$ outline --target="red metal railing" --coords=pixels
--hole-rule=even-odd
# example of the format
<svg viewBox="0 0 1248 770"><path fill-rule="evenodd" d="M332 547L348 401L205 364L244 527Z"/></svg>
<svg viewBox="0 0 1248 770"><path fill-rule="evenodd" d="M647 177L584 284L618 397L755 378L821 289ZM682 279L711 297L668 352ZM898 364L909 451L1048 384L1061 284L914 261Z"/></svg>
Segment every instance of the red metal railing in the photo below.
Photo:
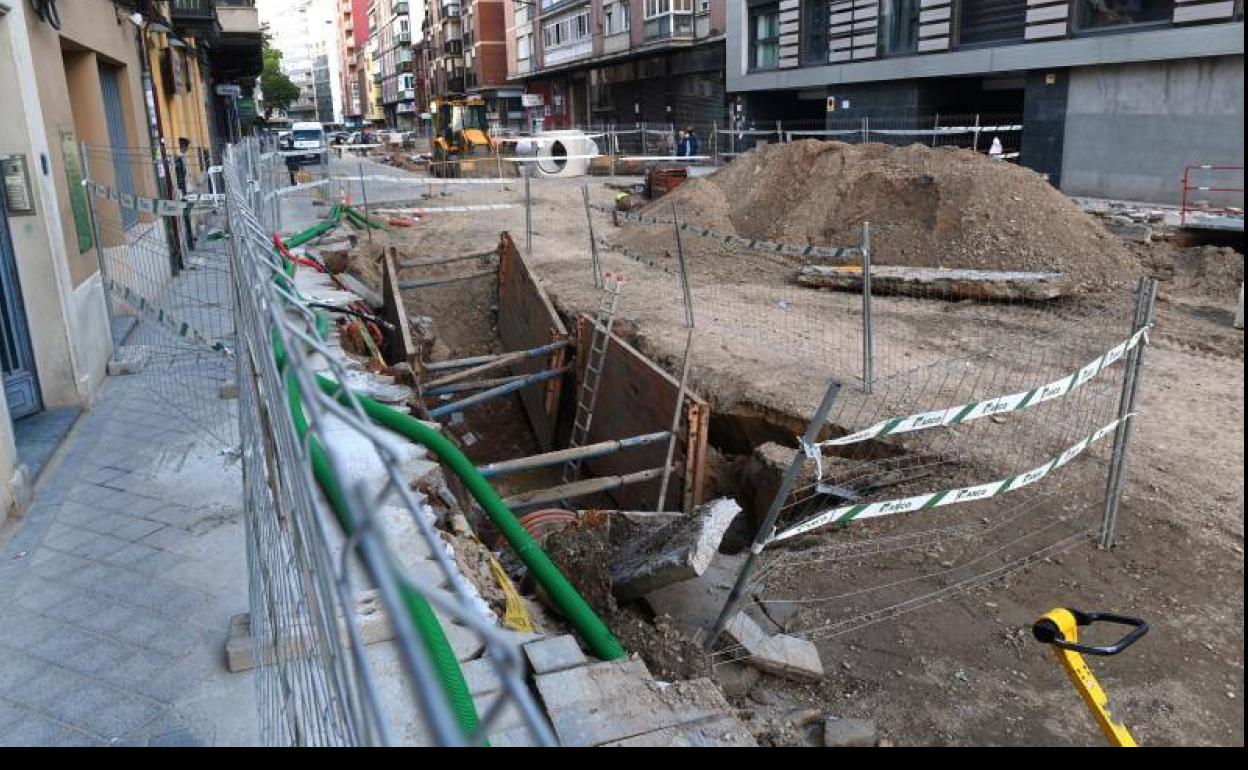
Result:
<svg viewBox="0 0 1248 770"><path fill-rule="evenodd" d="M1191 172L1195 170L1209 172L1208 176L1216 176L1218 172L1239 171L1242 180L1244 165L1226 165L1198 164L1186 166L1184 170L1181 203L1180 224L1186 226L1189 212L1194 212L1243 216L1243 208L1229 207L1189 206L1189 192L1195 191L1213 193L1239 193L1242 199L1244 188L1220 187L1209 185L1193 185L1191 181Z"/></svg>

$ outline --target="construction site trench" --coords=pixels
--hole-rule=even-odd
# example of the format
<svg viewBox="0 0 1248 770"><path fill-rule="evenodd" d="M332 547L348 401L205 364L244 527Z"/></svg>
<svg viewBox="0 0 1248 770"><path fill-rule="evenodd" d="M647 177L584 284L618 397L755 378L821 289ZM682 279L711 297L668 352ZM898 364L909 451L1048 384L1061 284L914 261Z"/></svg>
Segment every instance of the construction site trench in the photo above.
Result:
<svg viewBox="0 0 1248 770"><path fill-rule="evenodd" d="M300 251L342 279L386 324L343 324L343 349L416 394L405 406L456 442L626 647L662 681L714 679L753 739L767 746L822 743L851 720L870 720L870 743L1097 743L1097 732L1026 629L1050 604L1102 602L1160 619L1181 612L1191 625L1161 620L1163 643L1115 663L1107 678L1136 732L1157 743L1243 741L1233 694L1242 693L1242 578L1242 514L1231 488L1217 482L1195 494L1185 471L1207 479L1242 462L1242 333L1228 331L1224 311L1234 276L1209 286L1215 262L1195 262L1196 246L1129 246L1045 184L1044 192L1012 166L1000 174L954 152L864 147L860 155L803 142L798 150L759 150L624 217L616 200L634 179L535 179L528 193L532 232L526 233L524 183L419 185L369 202L383 228L342 228ZM1109 450L1103 444L1018 497L833 525L768 546L737 625L708 652L702 645L830 380L842 385L817 441L846 437L882 419L1024 390L1077 370L1130 335L1136 278L1165 278L1139 411L1156 415L1137 428L1115 549L1098 552L1085 537L1099 516ZM1108 371L1065 401L937 431L883 436L821 451L821 466L806 461L777 522L781 531L835 505L897 499L1007 478L1057 455L1116 416L1120 371ZM862 304L854 289L804 280L809 265L852 266L853 259L816 259L742 247L673 227L677 221L743 239L856 248L869 221L876 265L938 271L936 283L886 284L873 299L874 372L863 377ZM450 475L420 490L464 521L478 546L455 543L457 560L499 617L509 615L508 596L483 551L494 551L539 634L568 630ZM1201 420L1239 419L1240 441L1177 459L1157 439L1191 441L1157 424L1179 408L1166 394L1192 365L1210 392ZM784 189L799 168L844 180L836 190ZM1229 595L1202 595L1180 573L1193 562L1207 580L1239 583ZM678 546L681 560L704 560L678 580L653 566ZM695 323L689 335L681 294L680 260L686 260ZM957 190L962 199L931 209L924 187ZM748 637L794 643L767 661ZM1022 283L1049 273L1061 276L1041 299ZM1206 516L1172 516L1179 496ZM663 503L659 503L674 416L676 427ZM949 268L988 273L980 275L945 280ZM1176 655L1188 662L1183 678L1169 670ZM347 181L346 195L359 200L363 184ZM694 555L704 534L715 553ZM407 173L369 163L370 174Z"/></svg>

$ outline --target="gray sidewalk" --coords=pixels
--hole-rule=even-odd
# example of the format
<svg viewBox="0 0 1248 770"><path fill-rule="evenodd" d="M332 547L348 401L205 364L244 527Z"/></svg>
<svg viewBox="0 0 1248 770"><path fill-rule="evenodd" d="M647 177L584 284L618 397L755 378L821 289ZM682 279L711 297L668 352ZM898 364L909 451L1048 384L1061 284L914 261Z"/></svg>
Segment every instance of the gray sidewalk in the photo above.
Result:
<svg viewBox="0 0 1248 770"><path fill-rule="evenodd" d="M97 404L79 421L39 481L30 510L0 532L0 745L239 745L256 741L253 677L225 672L223 650L229 617L248 608L240 464L179 409L155 395L140 377L110 377L99 393Z"/></svg>

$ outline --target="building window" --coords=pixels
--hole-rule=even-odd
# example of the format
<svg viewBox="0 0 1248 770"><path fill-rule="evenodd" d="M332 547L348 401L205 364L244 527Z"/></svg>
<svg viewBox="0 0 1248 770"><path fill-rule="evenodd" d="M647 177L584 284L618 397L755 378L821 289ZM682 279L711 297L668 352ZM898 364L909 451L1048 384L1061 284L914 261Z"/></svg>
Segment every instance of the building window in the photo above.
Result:
<svg viewBox="0 0 1248 770"><path fill-rule="evenodd" d="M1076 0L1076 28L1081 31L1136 25L1168 23L1173 17L1174 0Z"/></svg>
<svg viewBox="0 0 1248 770"><path fill-rule="evenodd" d="M828 61L829 26L828 0L803 0L800 17L801 39L801 59L803 64L822 64Z"/></svg>
<svg viewBox="0 0 1248 770"><path fill-rule="evenodd" d="M645 26L644 31L644 38L648 40L659 38L692 36L692 17L694 0L645 0L644 11Z"/></svg>
<svg viewBox="0 0 1248 770"><path fill-rule="evenodd" d="M771 3L753 6L749 10L750 44L750 70L769 69L778 67L779 55L779 3Z"/></svg>
<svg viewBox="0 0 1248 770"><path fill-rule="evenodd" d="M967 46L995 44L1006 42L1024 41L1028 0L962 0L958 15L958 46Z"/></svg>
<svg viewBox="0 0 1248 770"><path fill-rule="evenodd" d="M879 43L882 55L894 55L914 53L917 51L919 26L920 0L882 0L880 7Z"/></svg>
<svg viewBox="0 0 1248 770"><path fill-rule="evenodd" d="M619 0L604 5L604 35L608 36L629 31L631 27L630 19L631 13L630 3L625 0Z"/></svg>
<svg viewBox="0 0 1248 770"><path fill-rule="evenodd" d="M573 16L569 16L554 22L547 23L543 27L543 48L549 49L572 44L589 38L589 12L588 10Z"/></svg>
<svg viewBox="0 0 1248 770"><path fill-rule="evenodd" d="M697 12L701 14L709 13L711 4L709 0L697 0Z"/></svg>
<svg viewBox="0 0 1248 770"><path fill-rule="evenodd" d="M517 39L517 60L526 60L530 58L531 54L531 35L526 34L521 36Z"/></svg>

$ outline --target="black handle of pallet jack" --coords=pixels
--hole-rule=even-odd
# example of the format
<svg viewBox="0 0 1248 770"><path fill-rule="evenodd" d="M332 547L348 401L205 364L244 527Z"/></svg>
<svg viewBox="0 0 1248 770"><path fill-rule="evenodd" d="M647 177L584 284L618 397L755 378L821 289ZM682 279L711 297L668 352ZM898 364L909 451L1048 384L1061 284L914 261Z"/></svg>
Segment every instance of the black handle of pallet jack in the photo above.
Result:
<svg viewBox="0 0 1248 770"><path fill-rule="evenodd" d="M1065 640L1056 624L1048 619L1043 619L1033 624L1033 635L1040 642L1054 645L1060 648L1084 654L1100 656L1110 656L1118 654L1136 642L1148 632L1149 628L1144 620L1128 616L1102 612L1084 612L1071 608L1066 608L1075 618L1078 626L1088 626L1098 622L1129 626L1133 629L1113 644L1100 646L1086 645Z"/></svg>

